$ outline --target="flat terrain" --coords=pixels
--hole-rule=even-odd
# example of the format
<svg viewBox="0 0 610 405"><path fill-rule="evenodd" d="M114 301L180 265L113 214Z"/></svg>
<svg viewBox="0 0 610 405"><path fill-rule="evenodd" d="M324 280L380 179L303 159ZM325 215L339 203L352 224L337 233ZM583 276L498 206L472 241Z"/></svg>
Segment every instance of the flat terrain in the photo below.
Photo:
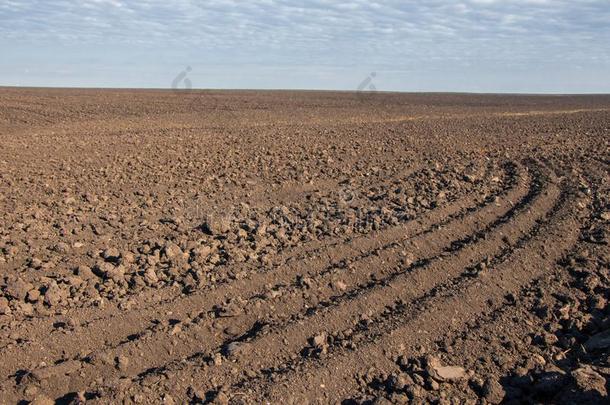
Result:
<svg viewBox="0 0 610 405"><path fill-rule="evenodd" d="M0 88L0 402L5 403L260 403L607 403L610 386L610 192L610 96L529 96L305 92L70 90Z"/></svg>

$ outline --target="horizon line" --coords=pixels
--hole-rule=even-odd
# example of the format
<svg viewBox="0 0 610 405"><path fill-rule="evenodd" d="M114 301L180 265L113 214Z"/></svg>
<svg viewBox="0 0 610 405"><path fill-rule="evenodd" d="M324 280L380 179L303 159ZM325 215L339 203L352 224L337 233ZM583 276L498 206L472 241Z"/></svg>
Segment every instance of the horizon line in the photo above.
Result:
<svg viewBox="0 0 610 405"><path fill-rule="evenodd" d="M186 94L190 92L216 91L227 92L315 92L338 93L361 94L373 95L378 93L387 95L394 94L443 94L466 95L502 95L525 96L610 96L610 93L596 92L573 93L551 92L520 92L452 91L435 91L415 90L411 91L391 90L356 90L334 89L316 89L294 88L203 88L177 89L165 87L107 87L103 86L99 87L93 86L36 86L4 85L0 84L0 89L55 90L91 90L114 91L120 90L129 91L163 91Z"/></svg>

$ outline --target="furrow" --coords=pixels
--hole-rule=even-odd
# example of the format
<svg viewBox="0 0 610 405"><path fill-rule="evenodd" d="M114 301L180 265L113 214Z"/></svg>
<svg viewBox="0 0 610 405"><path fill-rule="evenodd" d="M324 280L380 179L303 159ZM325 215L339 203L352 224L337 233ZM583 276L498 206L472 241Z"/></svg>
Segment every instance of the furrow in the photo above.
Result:
<svg viewBox="0 0 610 405"><path fill-rule="evenodd" d="M285 268L278 267L268 272L254 274L252 278L239 280L208 292L205 296L201 294L190 296L168 304L142 312L134 311L118 315L117 317L88 324L85 328L77 329L73 334L54 334L48 338L44 345L21 348L19 354L11 353L23 357L26 364L41 363L52 364L58 361L70 360L69 348L77 345L81 347L75 358L89 356L92 349L95 353L99 351L98 347L106 347L109 352L114 346L125 346L124 352L133 353L136 347L141 343L138 338L150 330L151 322L157 320L160 312L165 313L167 319L183 319L193 313L211 311L214 304L222 303L227 297L241 297L247 294L254 296L264 291L267 285L273 282L278 285L293 283L297 275L308 274L314 276L322 269L332 268L333 262L354 256L362 256L363 252L385 246L393 246L397 240L404 240L429 230L436 224L443 223L447 219L469 210L477 201L476 195L469 195L463 200L458 201L424 215L420 220L355 240L348 246L341 246L325 255L312 260L305 273L298 265ZM109 334L115 325L120 326L125 332L123 340L115 343L103 341L105 335ZM6 375L16 375L20 370L3 370ZM510 205L513 198L511 194L501 202ZM174 356L171 346L168 350L168 356ZM114 365L111 360L106 366L109 370ZM231 293L240 290L240 295ZM160 361L155 357L154 362ZM187 351L193 347L188 346Z"/></svg>
<svg viewBox="0 0 610 405"><path fill-rule="evenodd" d="M282 398L290 397L296 402L315 391L318 401L335 402L348 396L356 387L355 376L372 366L382 371L392 370L395 366L385 354L393 350L414 351L416 346L425 345L442 336L462 327L467 322L482 313L489 312L500 306L507 294L515 294L533 279L542 276L548 267L553 266L563 253L577 241L579 230L579 219L571 214L576 204L569 204L558 211L547 214L554 219L527 244L513 254L510 259L480 274L477 280L454 294L442 294L420 310L417 316L371 343L359 348L355 351L346 351L331 357L321 364L308 363L305 368L296 373L286 373L284 378L278 377L263 395L272 402ZM548 239L556 241L551 245L547 243ZM532 267L532 256L536 259Z"/></svg>
<svg viewBox="0 0 610 405"><path fill-rule="evenodd" d="M459 274L462 269L486 256L493 254L501 249L507 238L516 238L525 233L533 226L540 216L528 209L529 199L534 199L533 206L544 213L551 207L559 192L557 187L552 184L541 195L535 180L529 194L524 197L523 205L517 209L511 210L499 218L495 215L487 219L489 231L475 237L479 242L463 247L450 246L445 253L456 250L460 252L446 265L443 255L419 262L405 270L394 274L387 278L363 287L358 291L351 291L344 296L302 316L294 319L284 328L260 333L247 345L252 357L247 359L247 371L268 369L291 359L307 344L309 338L322 333L332 333L333 329L343 329L358 323L361 314L372 314L381 311L398 299L408 300L413 299L445 280ZM184 366L184 361L156 370L151 370L150 374L177 372L178 379L189 378L189 372L206 364L211 354L203 352L190 358L189 363L182 373L179 369ZM217 381L225 381L234 379L234 366L229 362L220 366L206 368L210 383L204 388L209 389ZM438 244L444 242L442 238L424 238L413 242L412 246L422 257L438 248ZM515 219L515 211L525 211Z"/></svg>

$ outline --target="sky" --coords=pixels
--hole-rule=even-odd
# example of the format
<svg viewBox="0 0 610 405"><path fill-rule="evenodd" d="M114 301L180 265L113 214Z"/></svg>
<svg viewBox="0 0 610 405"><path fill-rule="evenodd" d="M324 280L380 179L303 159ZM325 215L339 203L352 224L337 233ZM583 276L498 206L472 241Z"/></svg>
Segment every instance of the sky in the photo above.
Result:
<svg viewBox="0 0 610 405"><path fill-rule="evenodd" d="M610 0L361 0L347 1L313 0L292 1L282 0L0 0L0 85L71 87L185 88L312 89L345 90L550 93L610 93Z"/></svg>

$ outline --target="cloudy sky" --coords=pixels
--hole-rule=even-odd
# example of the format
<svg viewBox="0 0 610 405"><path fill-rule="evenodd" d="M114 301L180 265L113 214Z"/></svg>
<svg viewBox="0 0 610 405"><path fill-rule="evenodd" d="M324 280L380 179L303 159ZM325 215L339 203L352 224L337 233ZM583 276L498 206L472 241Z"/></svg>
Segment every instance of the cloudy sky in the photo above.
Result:
<svg viewBox="0 0 610 405"><path fill-rule="evenodd" d="M144 87L170 88L176 76L190 66L186 76L194 88L286 88L355 90L364 85L390 91L550 92L561 93L610 92L610 0L356 0L352 1L308 0L294 1L278 0L0 0L0 85L43 86ZM372 80L362 84L374 72ZM178 86L188 86L183 79Z"/></svg>

